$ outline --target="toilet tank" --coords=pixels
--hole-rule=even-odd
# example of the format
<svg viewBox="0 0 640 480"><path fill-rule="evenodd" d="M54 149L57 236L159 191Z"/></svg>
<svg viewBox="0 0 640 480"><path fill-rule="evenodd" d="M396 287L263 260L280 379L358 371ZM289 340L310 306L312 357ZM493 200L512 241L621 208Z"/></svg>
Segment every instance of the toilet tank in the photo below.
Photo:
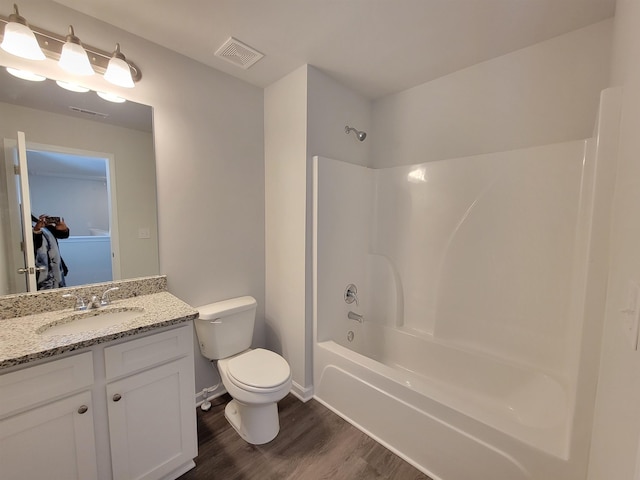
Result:
<svg viewBox="0 0 640 480"><path fill-rule="evenodd" d="M205 357L214 360L230 357L251 347L257 304L256 300L250 296L244 296L197 307L199 318L195 320L196 331L201 352Z"/></svg>

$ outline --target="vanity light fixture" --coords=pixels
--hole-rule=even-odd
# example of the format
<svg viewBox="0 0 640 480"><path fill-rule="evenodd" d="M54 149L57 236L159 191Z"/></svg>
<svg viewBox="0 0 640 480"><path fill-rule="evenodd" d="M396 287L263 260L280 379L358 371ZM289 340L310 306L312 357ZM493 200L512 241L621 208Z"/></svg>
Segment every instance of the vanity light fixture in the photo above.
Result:
<svg viewBox="0 0 640 480"><path fill-rule="evenodd" d="M69 25L69 34L66 37L66 41L62 48L62 51L58 62L61 68L70 73L83 76L93 75L95 73L91 65L87 52L83 47L79 39L75 34L73 26Z"/></svg>
<svg viewBox="0 0 640 480"><path fill-rule="evenodd" d="M30 60L45 60L45 55L39 45L34 33L28 25L24 17L19 15L17 4L14 4L14 12L5 21L5 26L3 39L0 47L9 53Z"/></svg>
<svg viewBox="0 0 640 480"><path fill-rule="evenodd" d="M120 45L116 44L115 52L109 52L81 43L75 34L72 26L70 26L68 35L59 35L33 25L28 26L26 20L18 14L18 8L14 4L14 12L7 17L0 14L0 33L4 30L3 38L0 47L9 53L30 60L47 58L56 61L69 72L78 75L89 75L96 73L104 75L105 79L115 85L130 88L142 78L141 70L132 62L124 57L120 50ZM14 46L16 36L23 38L33 37L31 44L31 50L27 51ZM22 33L16 35L15 30Z"/></svg>

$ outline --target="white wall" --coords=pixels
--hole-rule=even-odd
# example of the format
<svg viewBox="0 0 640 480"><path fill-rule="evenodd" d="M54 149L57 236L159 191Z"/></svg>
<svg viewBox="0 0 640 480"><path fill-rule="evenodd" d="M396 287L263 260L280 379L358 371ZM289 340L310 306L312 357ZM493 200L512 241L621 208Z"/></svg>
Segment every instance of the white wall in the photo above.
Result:
<svg viewBox="0 0 640 480"><path fill-rule="evenodd" d="M371 128L372 104L368 99L344 86L317 68L308 66L308 98L307 157L309 161L313 156L320 155L329 158L339 159L351 163L366 166L371 166L372 141ZM366 132L368 136L363 142L359 141L354 133L346 134L344 129L347 125Z"/></svg>
<svg viewBox="0 0 640 480"><path fill-rule="evenodd" d="M87 79L87 86L109 89L135 101L153 106L157 176L160 272L168 275L169 291L194 306L214 301L247 294L256 297L259 307L254 343L263 345L264 279L264 204L263 121L263 91L121 30L46 0L26 0L20 3L20 11L33 24L62 34L71 23L84 43L108 50L119 41L125 55L141 68L143 77L133 90L113 88L99 78ZM217 374L204 358L196 355L196 389L217 382ZM65 79L55 66L45 66L39 70ZM11 12L12 2L2 0L0 8L3 12ZM0 61L17 66L21 63L4 54Z"/></svg>
<svg viewBox="0 0 640 480"><path fill-rule="evenodd" d="M267 346L285 357L291 366L294 392L305 397L313 379L307 374L306 335L305 253L306 181L307 106L307 67L303 66L265 89L264 98L265 152L265 191L266 305L265 314Z"/></svg>
<svg viewBox="0 0 640 480"><path fill-rule="evenodd" d="M476 65L374 102L372 135L373 149L373 165L377 167L412 164L435 160L515 149L591 137L600 91L607 86L612 21L608 20Z"/></svg>
<svg viewBox="0 0 640 480"><path fill-rule="evenodd" d="M635 0L618 0L614 28L612 75L612 85L622 86L622 104L617 161L618 165L612 216L610 270L601 359L589 472L589 480L630 480L639 478L636 468L638 444L640 433L640 418L638 407L640 403L640 352L631 349L623 332L623 316L619 310L627 308L628 281L640 282L640 218L637 211L640 199L640 65L640 3Z"/></svg>
<svg viewBox="0 0 640 480"><path fill-rule="evenodd" d="M146 103L154 106L154 127L158 191L158 212L161 272L167 275L169 291L193 306L244 295L254 296L258 303L254 345L264 345L265 264L264 243L264 197L263 91L198 63L150 43L144 43L138 52L127 53L143 70L144 78L139 87ZM218 376L207 360L196 354L196 390L212 383Z"/></svg>
<svg viewBox="0 0 640 480"><path fill-rule="evenodd" d="M316 68L305 65L265 89L265 166L266 242L266 315L268 347L283 354L291 365L295 392L305 398L310 397L312 384L311 343L312 339L311 240L311 160L314 155L330 156L361 164L368 164L370 155L370 141L359 142L353 134L347 136L345 130L346 124L367 131L370 124L370 102L362 96L346 88Z"/></svg>

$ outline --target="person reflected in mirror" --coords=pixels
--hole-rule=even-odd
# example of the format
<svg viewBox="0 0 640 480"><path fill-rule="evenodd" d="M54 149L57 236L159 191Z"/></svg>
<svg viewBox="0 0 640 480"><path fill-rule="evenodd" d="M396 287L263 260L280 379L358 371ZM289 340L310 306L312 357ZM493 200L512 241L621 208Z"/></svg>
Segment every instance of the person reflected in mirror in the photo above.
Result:
<svg viewBox="0 0 640 480"><path fill-rule="evenodd" d="M66 286L65 278L68 272L68 269L60 253L58 239L64 239L68 238L70 234L70 230L62 217L51 217L47 215L41 215L37 218L32 214L32 221L36 223L33 227L33 239L35 254L35 258L37 285L37 290L60 288Z"/></svg>

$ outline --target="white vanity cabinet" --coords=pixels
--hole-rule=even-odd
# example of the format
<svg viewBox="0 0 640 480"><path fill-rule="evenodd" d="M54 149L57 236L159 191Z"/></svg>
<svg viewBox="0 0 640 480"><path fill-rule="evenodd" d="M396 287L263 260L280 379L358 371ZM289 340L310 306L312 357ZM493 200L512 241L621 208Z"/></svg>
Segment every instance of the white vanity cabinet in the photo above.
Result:
<svg viewBox="0 0 640 480"><path fill-rule="evenodd" d="M137 479L160 479L191 462L197 453L197 441L195 413L192 330L189 326L106 348L105 353L107 407L110 436L111 456L114 480Z"/></svg>
<svg viewBox="0 0 640 480"><path fill-rule="evenodd" d="M3 480L17 480L42 478L78 480L97 479L97 472L92 399L93 372L92 353L88 352L0 376L0 475Z"/></svg>
<svg viewBox="0 0 640 480"><path fill-rule="evenodd" d="M94 347L90 351L0 375L0 477L4 480L40 478L93 480L124 479L166 480L175 478L193 467L197 449L192 327L189 322L182 326L127 340L123 339Z"/></svg>

